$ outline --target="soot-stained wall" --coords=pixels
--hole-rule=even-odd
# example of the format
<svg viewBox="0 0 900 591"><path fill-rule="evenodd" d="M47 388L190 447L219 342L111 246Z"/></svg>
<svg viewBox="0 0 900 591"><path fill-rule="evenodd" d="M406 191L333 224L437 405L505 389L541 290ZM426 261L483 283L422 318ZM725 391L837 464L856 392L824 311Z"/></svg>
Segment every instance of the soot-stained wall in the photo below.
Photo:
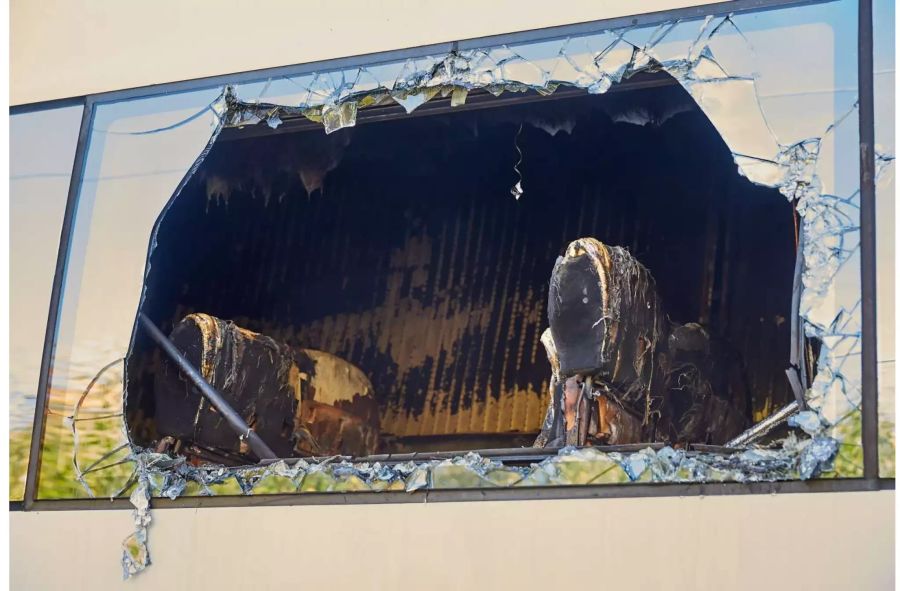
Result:
<svg viewBox="0 0 900 591"><path fill-rule="evenodd" d="M537 432L545 411L550 369L538 337L546 327L547 286L554 261L569 242L584 235L628 248L655 276L665 309L673 322L701 321L739 351L757 418L791 397L784 374L788 358L790 296L794 257L794 227L790 204L775 191L757 187L740 177L720 136L679 87L542 101L525 105L365 124L327 136L319 130L219 142L161 223L149 273L144 311L167 332L184 315L197 311L228 319L293 345L329 351L359 366L371 379L382 409L382 431L399 437ZM152 393L153 347L140 335L129 363L128 412L136 440L151 439L154 404ZM525 194L517 201L512 196L517 132Z"/></svg>

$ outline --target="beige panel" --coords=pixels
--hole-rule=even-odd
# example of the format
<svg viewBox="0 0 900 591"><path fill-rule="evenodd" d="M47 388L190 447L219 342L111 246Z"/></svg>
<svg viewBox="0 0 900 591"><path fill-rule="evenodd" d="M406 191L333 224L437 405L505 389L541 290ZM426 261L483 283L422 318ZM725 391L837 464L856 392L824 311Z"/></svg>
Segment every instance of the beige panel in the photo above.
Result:
<svg viewBox="0 0 900 591"><path fill-rule="evenodd" d="M155 511L150 537L153 566L126 585L128 589L422 589L775 589L891 589L894 581L894 492L884 492L633 499L448 503L405 505L175 509ZM17 589L123 589L118 559L120 541L131 527L129 511L11 513L11 587Z"/></svg>
<svg viewBox="0 0 900 591"><path fill-rule="evenodd" d="M329 59L616 17L710 3L706 0L642 0L639 4L617 0L571 0L549 4L543 2L458 0L452 3L403 0L340 2L313 0L300 3L281 0L250 4L204 0L164 0L148 3L123 2L115 0L12 0L10 9L11 105L230 73Z"/></svg>

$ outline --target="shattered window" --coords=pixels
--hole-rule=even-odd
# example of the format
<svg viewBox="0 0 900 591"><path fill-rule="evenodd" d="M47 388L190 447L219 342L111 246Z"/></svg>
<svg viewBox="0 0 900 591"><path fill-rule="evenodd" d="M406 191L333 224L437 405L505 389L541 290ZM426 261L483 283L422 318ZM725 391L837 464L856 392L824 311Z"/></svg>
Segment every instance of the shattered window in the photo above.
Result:
<svg viewBox="0 0 900 591"><path fill-rule="evenodd" d="M131 575L146 566L150 497L572 485L642 482L744 482L861 476L859 180L856 2L841 2L681 21L505 46L468 46L446 54L99 105L95 108L64 283L39 481L39 499L129 495L136 508L134 534L125 541L124 572ZM893 123L884 86L894 67L876 54L879 216L892 207ZM893 421L892 351L887 327L880 338L882 422ZM891 271L893 230L881 221L879 262ZM893 474L893 453L882 453L882 472Z"/></svg>
<svg viewBox="0 0 900 591"><path fill-rule="evenodd" d="M237 403L255 407L256 430L282 458L294 454L369 456L377 454L533 447L560 448L568 443L559 426L556 373L584 385L584 377L605 376L596 388L615 387L617 417L607 419L604 405L571 443L617 445L665 441L723 445L769 411L795 399L783 369L788 358L795 245L793 208L776 190L756 187L736 172L730 152L688 95L670 76L637 75L602 97L560 90L551 98L523 104L489 98L482 109L360 125L327 135L318 126L247 138L243 131L226 130L158 227L142 311L211 376L214 387L244 382L243 391L271 393L276 386L288 401L299 398L303 438L297 439L293 407L261 409L258 394ZM187 385L169 360L157 361L158 344L140 332L129 364L129 429L142 446L159 444L165 433L185 446L184 453L210 459L213 448L242 455L231 430L213 414L209 425L181 392ZM440 170L464 171L456 184L438 183ZM422 152L418 138L439 138L441 149ZM651 350L644 365L637 347L643 338ZM620 328L603 326L602 316L620 317ZM414 182L395 182L410 175L409 162L415 162ZM245 462L252 458L218 456L219 461ZM339 420L343 430L332 432L328 420ZM609 246L583 237L604 235ZM281 346L272 358L268 338ZM252 268L252 280L234 280ZM385 147L383 137L403 138ZM654 317L641 315L652 303ZM767 338L777 346L758 347ZM622 350L611 357L602 348ZM595 137L611 139L598 147Z"/></svg>
<svg viewBox="0 0 900 591"><path fill-rule="evenodd" d="M894 194L895 124L894 119L895 97L895 29L895 3L887 0L876 0L873 4L875 129L876 154L877 278L879 422L879 472L881 477L894 477L895 473L895 333L895 209Z"/></svg>
<svg viewBox="0 0 900 591"><path fill-rule="evenodd" d="M55 271L60 237L83 107L75 106L14 115L10 119L10 371L9 379L10 427L10 500L23 499L30 448L31 435L53 276Z"/></svg>
<svg viewBox="0 0 900 591"><path fill-rule="evenodd" d="M109 497L128 487L134 469L122 414L124 361L139 300L147 250L154 221L216 129L217 116L207 108L220 95L218 90L100 105L95 110L71 241L56 343L39 478L38 498Z"/></svg>
<svg viewBox="0 0 900 591"><path fill-rule="evenodd" d="M462 48L452 53L97 106L66 278L40 479L40 498L130 494L139 510L126 554L126 572L142 568L148 496L402 490L650 482L764 481L861 475L860 405L859 164L855 2L836 2L758 13L711 17L509 46Z"/></svg>

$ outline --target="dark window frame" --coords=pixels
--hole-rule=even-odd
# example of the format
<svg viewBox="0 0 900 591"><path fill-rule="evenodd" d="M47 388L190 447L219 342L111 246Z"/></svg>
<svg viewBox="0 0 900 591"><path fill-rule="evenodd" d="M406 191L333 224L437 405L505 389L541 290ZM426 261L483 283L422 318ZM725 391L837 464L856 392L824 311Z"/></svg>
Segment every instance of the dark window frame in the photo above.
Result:
<svg viewBox="0 0 900 591"><path fill-rule="evenodd" d="M875 197L873 18L872 0L858 0L858 64L860 187L862 339L862 410L863 478L755 483L639 483L499 489L427 490L412 493L400 492L319 493L154 499L154 508L390 503L581 498L630 498L639 497L834 492L894 489L894 480L878 477L878 425ZM824 3L830 0L734 0L717 3L433 45L169 83L9 107L11 115L81 104L84 108L67 199L52 290L39 379L24 500L10 503L10 510L64 510L98 508L131 509L128 499L40 500L36 498L50 382L63 285L93 119L96 105L264 79L268 76L295 76L315 71L367 65L481 47L544 40L626 26L651 25L678 19L780 9L795 6Z"/></svg>

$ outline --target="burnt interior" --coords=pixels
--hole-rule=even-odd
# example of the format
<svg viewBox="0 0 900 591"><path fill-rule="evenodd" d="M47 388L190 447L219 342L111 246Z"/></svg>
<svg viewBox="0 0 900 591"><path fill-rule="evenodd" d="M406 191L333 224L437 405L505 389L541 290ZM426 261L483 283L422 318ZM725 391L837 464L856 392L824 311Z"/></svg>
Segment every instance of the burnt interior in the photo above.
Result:
<svg viewBox="0 0 900 591"><path fill-rule="evenodd" d="M539 339L547 324L548 281L556 259L573 239L589 236L626 249L652 273L666 313L674 323L699 322L737 354L730 357L751 395L741 406L749 421L759 420L794 398L785 375L789 357L791 293L796 231L791 206L777 191L756 186L741 176L718 132L677 84L641 86L639 76L600 97L572 91L544 98L522 93L513 101L485 96L463 108L419 110L412 116L362 118L356 127L326 135L319 125L285 125L274 131L262 126L224 132L196 173L159 222L141 310L167 334L186 314L201 312L226 319L290 345L333 353L360 368L371 381L381 414L381 451L457 450L530 445L541 426L549 395L550 366ZM150 445L157 440L154 377L160 366L160 352L140 330L127 363L127 423L135 444ZM517 201L509 192L515 182L519 145L524 193Z"/></svg>

